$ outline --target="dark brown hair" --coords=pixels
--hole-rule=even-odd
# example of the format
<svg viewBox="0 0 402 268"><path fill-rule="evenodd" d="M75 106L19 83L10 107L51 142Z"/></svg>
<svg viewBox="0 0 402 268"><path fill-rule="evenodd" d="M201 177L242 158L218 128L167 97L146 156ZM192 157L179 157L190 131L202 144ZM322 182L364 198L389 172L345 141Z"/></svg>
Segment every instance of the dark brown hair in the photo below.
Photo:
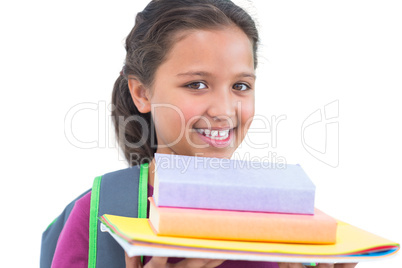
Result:
<svg viewBox="0 0 402 268"><path fill-rule="evenodd" d="M156 70L164 60L177 38L177 34L185 30L200 29L217 29L230 26L238 26L249 38L253 43L254 67L257 68L257 50L259 37L255 23L249 14L229 0L152 0L143 11L137 14L134 27L126 39L126 49L127 53L123 70L115 83L112 96L113 111L112 116L119 144L130 166L151 160L157 148L156 134L153 125L151 113L144 114L140 113L134 104L130 94L127 80L129 75L139 80L147 89L151 89Z"/></svg>

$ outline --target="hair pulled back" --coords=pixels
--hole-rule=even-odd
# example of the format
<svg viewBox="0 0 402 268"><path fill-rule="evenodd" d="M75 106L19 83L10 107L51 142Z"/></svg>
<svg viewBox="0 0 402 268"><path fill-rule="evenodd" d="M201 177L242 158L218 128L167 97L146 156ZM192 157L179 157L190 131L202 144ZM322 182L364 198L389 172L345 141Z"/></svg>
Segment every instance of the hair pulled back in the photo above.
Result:
<svg viewBox="0 0 402 268"><path fill-rule="evenodd" d="M153 0L136 16L135 25L126 39L126 57L123 69L115 83L112 95L112 102L113 106L112 117L119 144L130 166L141 163L148 162L152 159L157 147L156 135L153 125L151 113L142 114L137 109L130 95L128 84L128 76L132 76L139 80L147 89L151 90L155 73L176 41L178 33L185 30L218 29L230 26L237 26L246 34L253 44L254 62L254 67L257 68L258 31L253 20L249 14L229 0Z"/></svg>

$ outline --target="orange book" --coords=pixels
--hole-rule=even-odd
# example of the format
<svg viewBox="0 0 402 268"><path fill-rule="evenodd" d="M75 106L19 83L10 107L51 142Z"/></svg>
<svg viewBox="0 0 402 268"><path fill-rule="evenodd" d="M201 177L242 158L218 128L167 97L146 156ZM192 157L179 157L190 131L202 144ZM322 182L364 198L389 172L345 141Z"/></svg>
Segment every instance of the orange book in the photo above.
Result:
<svg viewBox="0 0 402 268"><path fill-rule="evenodd" d="M150 215L149 219L152 226L158 235L165 236L170 236L243 241L279 242L292 243L323 244L334 244L336 240L337 221L316 208L314 215L289 214L258 212L215 210L162 207L157 207L152 197L150 199Z"/></svg>

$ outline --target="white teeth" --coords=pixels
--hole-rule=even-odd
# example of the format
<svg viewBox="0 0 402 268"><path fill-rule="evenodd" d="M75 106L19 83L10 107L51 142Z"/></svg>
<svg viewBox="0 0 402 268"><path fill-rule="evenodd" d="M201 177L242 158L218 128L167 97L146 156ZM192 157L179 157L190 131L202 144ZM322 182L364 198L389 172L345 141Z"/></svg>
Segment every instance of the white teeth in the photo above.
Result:
<svg viewBox="0 0 402 268"><path fill-rule="evenodd" d="M230 130L218 130L200 129L196 129L197 132L203 135L212 139L220 140L224 140L228 138Z"/></svg>

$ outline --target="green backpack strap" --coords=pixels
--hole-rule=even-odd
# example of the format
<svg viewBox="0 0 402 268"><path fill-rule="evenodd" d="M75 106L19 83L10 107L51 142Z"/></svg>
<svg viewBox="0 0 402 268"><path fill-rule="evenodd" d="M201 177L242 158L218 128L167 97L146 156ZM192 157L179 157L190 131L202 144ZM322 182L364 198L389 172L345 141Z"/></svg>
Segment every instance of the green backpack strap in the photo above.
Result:
<svg viewBox="0 0 402 268"><path fill-rule="evenodd" d="M138 218L147 218L147 214L148 194L148 174L149 164L147 163L142 165L141 165L139 181L139 187L140 187L138 195Z"/></svg>
<svg viewBox="0 0 402 268"><path fill-rule="evenodd" d="M97 219L104 214L109 214L130 217L147 218L148 163L140 165L106 174L95 178L93 185L91 196L91 203L89 229L89 244L88 267L92 268L113 267L125 267L124 251L112 237L108 233L100 232L100 221Z"/></svg>

